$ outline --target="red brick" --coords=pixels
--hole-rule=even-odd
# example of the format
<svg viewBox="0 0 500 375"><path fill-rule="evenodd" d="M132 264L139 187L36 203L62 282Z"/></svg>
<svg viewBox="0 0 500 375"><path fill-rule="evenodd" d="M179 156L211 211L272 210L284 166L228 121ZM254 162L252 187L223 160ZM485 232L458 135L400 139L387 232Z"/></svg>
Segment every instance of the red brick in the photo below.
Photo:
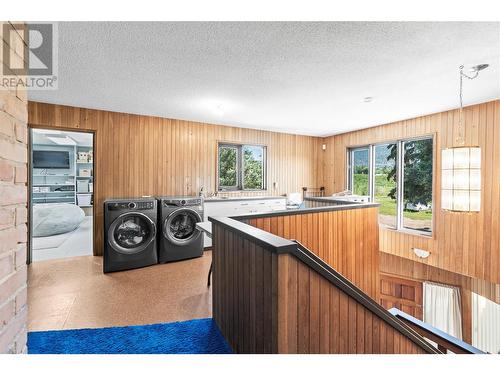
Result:
<svg viewBox="0 0 500 375"><path fill-rule="evenodd" d="M26 330L27 308L19 314L14 317L4 329L0 334L0 353L13 352L17 352L17 348L12 349L12 346L15 339L19 334L25 334Z"/></svg>
<svg viewBox="0 0 500 375"><path fill-rule="evenodd" d="M0 111L0 134L2 134L10 138L12 138L14 133L13 131L14 127L13 125L14 123L14 119L8 114L6 112Z"/></svg>
<svg viewBox="0 0 500 375"><path fill-rule="evenodd" d="M27 303L27 286L19 291L15 297L15 312L16 314L26 307Z"/></svg>
<svg viewBox="0 0 500 375"><path fill-rule="evenodd" d="M27 171L28 151L26 143L28 139L27 120L27 100L26 91L16 88L0 91L0 270L0 353L21 353L27 351L26 343L27 337L27 301L27 271L26 262L27 218L26 204L27 198ZM7 51L13 51L13 55L22 63L22 51L24 51L23 33L11 33L9 38L5 38L1 30L4 23L0 22L0 49Z"/></svg>
<svg viewBox="0 0 500 375"><path fill-rule="evenodd" d="M28 134L27 127L27 126L17 123L15 126L15 132L16 140L25 144L27 143Z"/></svg>
<svg viewBox="0 0 500 375"><path fill-rule="evenodd" d="M27 223L27 208L25 207L19 207L16 209L15 222L16 225L25 224Z"/></svg>
<svg viewBox="0 0 500 375"><path fill-rule="evenodd" d="M27 241L27 233L28 235L27 225L23 224L16 227L17 231L17 236L19 244L20 243L26 243Z"/></svg>
<svg viewBox="0 0 500 375"><path fill-rule="evenodd" d="M10 254L6 255L5 255L0 258L0 280L4 279L6 277L11 274L14 270L14 265L13 256Z"/></svg>
<svg viewBox="0 0 500 375"><path fill-rule="evenodd" d="M0 254L1 254L6 251L10 251L16 248L17 248L18 240L18 230L15 228L8 228L10 229L0 230Z"/></svg>
<svg viewBox="0 0 500 375"><path fill-rule="evenodd" d="M27 124L27 108L26 104L15 95L5 90L0 90L0 110L5 112L11 115L16 119L21 121Z"/></svg>
<svg viewBox="0 0 500 375"><path fill-rule="evenodd" d="M13 317L15 313L15 301L16 300L12 299L8 301L1 307L0 308L0 332L4 328Z"/></svg>
<svg viewBox="0 0 500 375"><path fill-rule="evenodd" d="M26 186L22 185L0 185L0 197L2 197L0 205L8 205L25 203L27 200L27 190Z"/></svg>
<svg viewBox="0 0 500 375"><path fill-rule="evenodd" d="M25 326L18 335L15 340L15 349L16 353L27 353L27 330Z"/></svg>
<svg viewBox="0 0 500 375"><path fill-rule="evenodd" d="M26 286L27 281L27 277L26 266L24 266L3 281L0 285L0 296L8 296L6 297L13 296L17 293L17 291Z"/></svg>
<svg viewBox="0 0 500 375"><path fill-rule="evenodd" d="M14 253L15 260L14 261L16 270L26 265L27 255L27 244L25 243L20 243L22 244L18 244L18 246Z"/></svg>
<svg viewBox="0 0 500 375"><path fill-rule="evenodd" d="M4 139L0 139L0 158L6 159L17 162L23 163L27 163L28 154L27 147L21 143L8 140Z"/></svg>
<svg viewBox="0 0 500 375"><path fill-rule="evenodd" d="M14 177L14 168L11 164L4 160L0 160L0 181L11 182L13 181Z"/></svg>
<svg viewBox="0 0 500 375"><path fill-rule="evenodd" d="M0 207L0 230L12 227L15 223L16 213L15 209L10 207L8 208L4 208Z"/></svg>
<svg viewBox="0 0 500 375"><path fill-rule="evenodd" d="M18 183L26 183L27 181L27 166L25 165L21 166L19 166L15 168L15 182Z"/></svg>

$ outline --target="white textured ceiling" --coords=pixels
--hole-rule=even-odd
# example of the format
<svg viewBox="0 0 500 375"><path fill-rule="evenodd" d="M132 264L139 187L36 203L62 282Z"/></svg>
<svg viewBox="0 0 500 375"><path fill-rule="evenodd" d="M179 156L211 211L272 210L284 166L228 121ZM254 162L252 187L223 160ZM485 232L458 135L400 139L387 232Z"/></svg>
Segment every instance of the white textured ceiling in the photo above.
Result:
<svg viewBox="0 0 500 375"><path fill-rule="evenodd" d="M458 107L458 66L485 63L491 64L476 80L464 82L464 104L471 104L500 98L500 23L461 22L425 23L403 22L344 22L310 23L277 22L223 23L215 22L109 23L59 23L59 89L55 91L35 91L28 94L31 100L115 111L312 135L331 135ZM372 103L364 103L363 97L373 97Z"/></svg>
<svg viewBox="0 0 500 375"><path fill-rule="evenodd" d="M53 130L37 129L33 129L32 136L32 144L51 145L57 145L57 143L51 140L49 137L58 138L64 138L68 137L75 141L77 146L82 146L91 147L93 144L93 134L84 132L65 131Z"/></svg>

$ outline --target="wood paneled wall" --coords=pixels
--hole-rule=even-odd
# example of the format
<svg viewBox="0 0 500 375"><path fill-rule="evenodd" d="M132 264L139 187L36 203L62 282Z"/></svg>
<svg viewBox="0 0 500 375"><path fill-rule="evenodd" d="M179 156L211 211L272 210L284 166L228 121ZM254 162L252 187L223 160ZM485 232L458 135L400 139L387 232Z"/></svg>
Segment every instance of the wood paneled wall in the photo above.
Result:
<svg viewBox="0 0 500 375"><path fill-rule="evenodd" d="M236 353L424 353L423 349L348 295L310 267L290 254L277 254L213 221L213 316L223 335Z"/></svg>
<svg viewBox="0 0 500 375"><path fill-rule="evenodd" d="M350 147L426 135L434 135L436 153L434 175L434 232L431 238L403 233L385 229L380 229L380 250L389 253L458 273L500 284L500 104L500 100L489 102L464 108L466 145L479 145L482 150L482 205L480 213L454 213L441 210L440 199L440 187L441 149L457 146L458 110L453 110L325 138L324 143L328 145L323 161L326 195L346 189L346 151ZM431 252L430 258L422 261L413 254L412 247L422 248Z"/></svg>
<svg viewBox="0 0 500 375"><path fill-rule="evenodd" d="M387 253L381 253L380 264L380 268L381 272L421 282L428 281L460 287L461 299L462 322L463 340L471 344L472 337L471 292L479 294L497 303L500 303L500 286L487 282L444 270L431 266Z"/></svg>
<svg viewBox="0 0 500 375"><path fill-rule="evenodd" d="M350 209L303 214L292 214L247 220L248 224L287 239L293 239L297 240L344 276L348 278L366 293L376 300L379 292L378 284L379 272L378 226L378 208Z"/></svg>
<svg viewBox="0 0 500 375"><path fill-rule="evenodd" d="M292 255L283 254L278 256L278 353L287 353L376 354L380 353L401 354L421 354L425 353L421 348L327 280Z"/></svg>
<svg viewBox="0 0 500 375"><path fill-rule="evenodd" d="M94 254L102 256L103 234L103 200L107 198L138 197L145 195L197 195L202 186L207 193L215 191L216 175L217 141L223 141L264 144L268 146L268 191L247 193L242 195L276 195L288 192L301 192L303 186L316 186L318 181L322 180L320 167L321 139L312 137L199 123L155 117L128 114L33 102L29 102L29 112L28 121L30 125L48 128L65 128L75 130L93 130L96 134L94 203L96 212Z"/></svg>
<svg viewBox="0 0 500 375"><path fill-rule="evenodd" d="M250 354L255 353L278 353L277 342L277 255L236 234L213 223L213 248L212 252L213 270L212 288L213 302L213 317L224 336L234 352Z"/></svg>

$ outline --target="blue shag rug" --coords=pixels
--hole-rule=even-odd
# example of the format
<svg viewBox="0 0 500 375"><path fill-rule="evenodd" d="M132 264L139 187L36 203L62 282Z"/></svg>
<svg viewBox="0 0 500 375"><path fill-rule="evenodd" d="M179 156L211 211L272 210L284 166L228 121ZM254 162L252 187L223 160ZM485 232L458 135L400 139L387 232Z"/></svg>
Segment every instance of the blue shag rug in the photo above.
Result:
<svg viewBox="0 0 500 375"><path fill-rule="evenodd" d="M81 329L48 331L28 332L28 353L33 354L230 354L232 351L213 320L209 318L172 323L132 326L91 329Z"/></svg>

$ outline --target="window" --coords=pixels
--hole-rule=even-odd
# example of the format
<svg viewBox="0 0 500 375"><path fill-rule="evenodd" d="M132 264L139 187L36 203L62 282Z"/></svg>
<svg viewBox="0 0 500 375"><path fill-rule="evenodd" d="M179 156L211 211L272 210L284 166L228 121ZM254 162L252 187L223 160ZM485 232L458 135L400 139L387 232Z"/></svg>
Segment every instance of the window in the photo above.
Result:
<svg viewBox="0 0 500 375"><path fill-rule="evenodd" d="M369 148L363 149L357 149L353 150L352 155L352 164L353 168L352 173L352 188L353 194L362 195L369 195Z"/></svg>
<svg viewBox="0 0 500 375"><path fill-rule="evenodd" d="M389 143L371 145L358 148L349 149L348 154L349 188L354 194L369 196L371 201L380 204L379 213L379 222L381 226L397 229L408 229L430 234L432 230L433 160L433 138L420 138Z"/></svg>
<svg viewBox="0 0 500 375"><path fill-rule="evenodd" d="M374 146L375 159L374 172L375 176L374 197L373 201L380 204L379 215L379 223L384 226L392 228L397 228L397 197L396 170L397 148L397 144L392 143Z"/></svg>
<svg viewBox="0 0 500 375"><path fill-rule="evenodd" d="M220 143L218 146L218 191L235 190L266 190L265 180L266 172L266 147L257 145L248 145L226 144Z"/></svg>

